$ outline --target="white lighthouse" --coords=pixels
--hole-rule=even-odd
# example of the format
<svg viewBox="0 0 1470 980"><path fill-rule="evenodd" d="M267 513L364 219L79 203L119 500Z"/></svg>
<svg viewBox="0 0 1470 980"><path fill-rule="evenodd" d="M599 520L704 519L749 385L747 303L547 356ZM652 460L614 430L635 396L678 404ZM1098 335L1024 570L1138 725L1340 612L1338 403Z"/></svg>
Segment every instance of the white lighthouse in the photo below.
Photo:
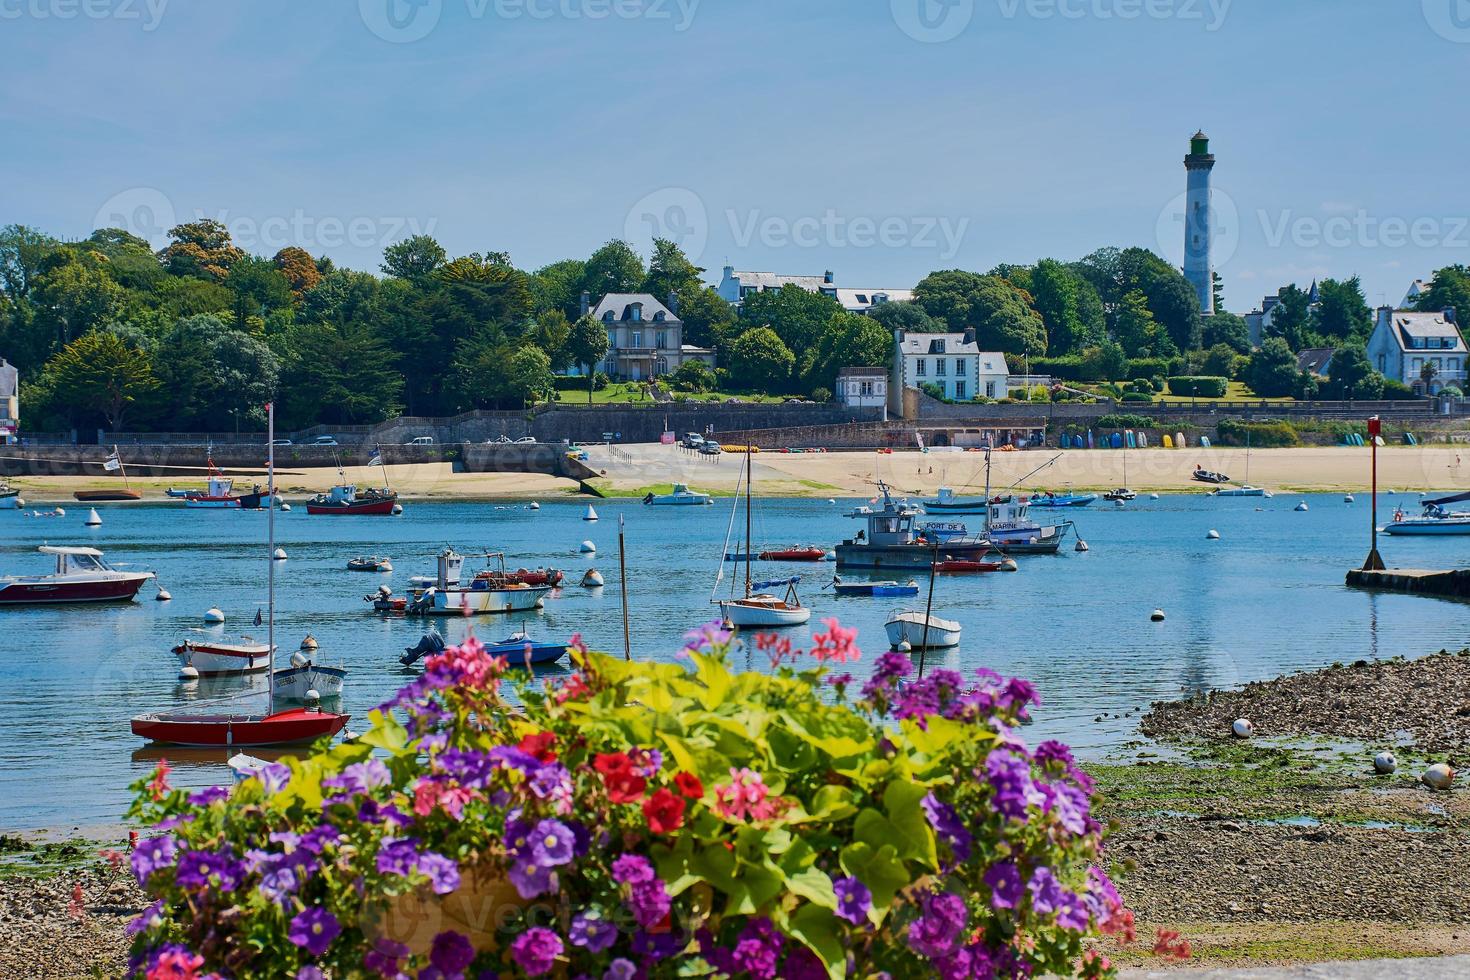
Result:
<svg viewBox="0 0 1470 980"><path fill-rule="evenodd" d="M1185 159L1187 174L1187 191L1185 225L1185 246L1183 274L1196 289L1202 314L1211 316L1214 312L1213 297L1213 269L1211 251L1211 174L1216 159L1209 151L1209 139L1203 132L1199 130L1191 140L1191 152Z"/></svg>

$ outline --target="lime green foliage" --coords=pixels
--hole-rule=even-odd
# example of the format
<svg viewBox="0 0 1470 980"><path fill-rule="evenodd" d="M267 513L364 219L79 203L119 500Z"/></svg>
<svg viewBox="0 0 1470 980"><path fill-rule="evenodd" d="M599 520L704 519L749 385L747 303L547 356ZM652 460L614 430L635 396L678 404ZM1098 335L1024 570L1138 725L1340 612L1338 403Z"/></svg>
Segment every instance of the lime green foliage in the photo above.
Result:
<svg viewBox="0 0 1470 980"><path fill-rule="evenodd" d="M134 951L142 957L201 957L200 973L249 962L254 975L291 976L310 965L340 979L451 967L472 976L604 975L622 957L650 976L964 976L988 963L1006 972L1100 977L1112 969L1083 945L1100 932L1128 932L1131 917L1100 870L1101 831L1089 816L1088 781L1056 742L1029 752L1013 735L1033 697L1030 685L985 674L973 687L949 670L897 684L913 665L902 654L884 653L858 701L849 701L850 676L828 677L826 666L856 660L855 633L830 620L807 655L772 635L752 639L773 660L771 673L731 671L735 639L713 622L690 634L680 663L626 662L573 647L574 673L553 685L529 678L506 686L512 668L472 641L426 660L426 672L372 718L372 729L355 741L275 764L231 790L190 794L167 787L165 770L138 783L133 815L165 828L134 853L148 892L164 904L146 914ZM404 922L409 895L441 911L412 936L386 935L384 923ZM449 917L455 908L490 908L495 912L462 927Z"/></svg>

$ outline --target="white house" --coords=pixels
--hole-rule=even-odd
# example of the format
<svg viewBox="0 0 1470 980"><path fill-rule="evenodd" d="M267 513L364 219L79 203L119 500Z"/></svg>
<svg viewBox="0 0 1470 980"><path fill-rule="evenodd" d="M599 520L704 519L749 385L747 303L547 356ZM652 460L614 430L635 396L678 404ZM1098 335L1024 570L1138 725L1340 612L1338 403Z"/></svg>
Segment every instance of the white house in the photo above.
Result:
<svg viewBox="0 0 1470 980"><path fill-rule="evenodd" d="M1420 297L1433 286L1433 276L1428 280L1415 279L1408 289L1398 309L1414 309Z"/></svg>
<svg viewBox="0 0 1470 980"><path fill-rule="evenodd" d="M978 398L1002 399L1007 397L1009 372L1004 354L980 351L973 330L962 333L906 333L895 330L895 356L890 391L891 400L900 402L905 388L922 388L926 385L936 386L950 401L968 401Z"/></svg>
<svg viewBox="0 0 1470 980"><path fill-rule="evenodd" d="M910 301L913 297L913 289L870 287L837 287L833 271L828 270L821 276L786 275L766 272L738 271L733 266L725 265L722 280L716 288L721 297L738 308L745 298L755 293L778 290L787 285L794 285L811 292L820 293L836 300L849 312L865 314L873 307L889 301Z"/></svg>
<svg viewBox="0 0 1470 980"><path fill-rule="evenodd" d="M1249 344L1253 347L1259 347L1271 328L1280 299L1279 292L1265 297L1258 308L1244 315L1247 326ZM1308 312L1312 312L1320 307L1320 291L1315 279L1308 290Z"/></svg>
<svg viewBox="0 0 1470 980"><path fill-rule="evenodd" d="M0 445L12 444L16 441L19 424L19 406L18 369L0 357Z"/></svg>
<svg viewBox="0 0 1470 980"><path fill-rule="evenodd" d="M1378 310L1375 325L1367 344L1369 362L1380 374L1410 386L1420 393L1434 394L1448 383L1463 388L1465 383L1467 347L1457 325L1455 312L1452 308L1439 313L1402 311L1383 306ZM1434 367L1434 377L1427 385L1422 377L1426 363Z"/></svg>
<svg viewBox="0 0 1470 980"><path fill-rule="evenodd" d="M645 380L675 372L684 363L694 360L702 361L712 368L715 364L715 351L683 343L683 323L677 315L677 297L671 294L668 306L646 293L612 293L604 295L593 308L585 292L582 297L582 313L589 313L604 324L608 332L609 350L599 369L612 378L624 380Z"/></svg>
<svg viewBox="0 0 1470 980"><path fill-rule="evenodd" d="M851 407L883 407L888 403L889 371L882 367L844 367L838 371L834 396L838 403Z"/></svg>

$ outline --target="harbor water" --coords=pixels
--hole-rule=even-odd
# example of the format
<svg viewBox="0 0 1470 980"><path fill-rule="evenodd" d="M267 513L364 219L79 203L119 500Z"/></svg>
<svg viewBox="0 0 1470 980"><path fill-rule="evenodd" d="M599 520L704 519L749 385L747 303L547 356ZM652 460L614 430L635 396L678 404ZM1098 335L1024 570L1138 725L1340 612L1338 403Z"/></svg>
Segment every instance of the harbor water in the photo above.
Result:
<svg viewBox="0 0 1470 980"><path fill-rule="evenodd" d="M1091 550L1021 558L1019 572L938 577L934 613L963 623L961 647L929 655L928 664L966 670L982 666L1035 681L1043 699L1027 738L1063 738L1094 758L1137 738L1137 717L1152 700L1363 658L1411 657L1464 644L1465 606L1451 601L1348 590L1343 573L1364 560L1369 528L1367 494L1347 505L1340 494L1218 500L1192 493L1036 515L1044 523L1073 518ZM5 635L0 661L0 829L61 828L117 822L130 800L127 785L168 757L177 785L200 786L229 781L224 752L147 748L128 731L130 716L256 691L233 706L263 708L264 679L179 682L171 647L188 638L266 634L252 622L266 601L265 513L192 510L176 505L97 505L101 527L85 528L86 508L70 508L63 519L0 510L0 571L16 574L50 571L39 544L95 545L117 566L154 571L173 599L158 603L151 584L128 606L0 609ZM488 642L525 628L535 640L564 640L579 632L593 648L622 653L617 519L625 516L633 656L672 661L686 629L714 617L710 599L730 517L729 500L703 507L644 507L637 501L598 501L599 522L583 521L586 503L563 499L533 510L524 503L408 503L402 517L310 518L300 506L276 517L277 542L290 558L276 563L276 635L282 663L309 632L320 642L319 660L350 670L340 708L353 716L349 730L364 731L368 713L410 678L397 658L423 634L425 621L376 616L362 598L386 583L401 595L412 575L432 575L438 551L505 552L509 568L555 566L568 577L539 613L435 621L451 643L473 631ZM836 598L828 588L834 566L756 564L758 579L801 574L800 596L815 610L811 627L790 632L805 641L828 615L858 629L864 660L848 669L862 678L885 645L883 621L900 604L922 609L923 600ZM830 548L862 525L841 515L862 501L757 500L755 549L812 544ZM1466 542L1458 538L1380 539L1389 565L1448 568L1460 565ZM391 557L392 574L349 573L345 562L362 553ZM599 569L608 585L590 591L577 584L588 567ZM1402 494L1380 501L1380 519L1415 499ZM226 613L223 627L205 627L202 614L213 606ZM741 666L766 670L763 654L740 654ZM745 571L727 566L722 596ZM578 553L584 539L596 544L594 554Z"/></svg>

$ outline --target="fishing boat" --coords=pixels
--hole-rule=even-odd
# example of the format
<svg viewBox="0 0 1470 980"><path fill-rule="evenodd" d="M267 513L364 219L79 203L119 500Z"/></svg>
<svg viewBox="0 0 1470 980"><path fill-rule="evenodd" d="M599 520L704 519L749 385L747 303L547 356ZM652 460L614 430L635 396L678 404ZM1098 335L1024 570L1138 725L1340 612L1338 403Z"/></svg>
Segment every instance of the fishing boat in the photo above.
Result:
<svg viewBox="0 0 1470 980"><path fill-rule="evenodd" d="M106 562L101 551L88 547L62 547L40 546L38 552L56 557L55 571L48 575L0 577L0 606L80 603L131 602L143 583L155 577L152 572L132 572L115 569Z"/></svg>
<svg viewBox="0 0 1470 980"><path fill-rule="evenodd" d="M1018 570L1018 564L1012 559L1003 559L995 561L965 560L954 560L947 557L935 562L934 567L935 571L942 573L983 573Z"/></svg>
<svg viewBox="0 0 1470 980"><path fill-rule="evenodd" d="M138 715L131 719L130 728L134 735L152 742L197 747L256 747L307 743L342 732L350 716L315 708L294 708L276 711L277 691L272 663L272 683L268 685L266 712L232 711L204 714L177 712L157 712ZM267 649L274 654L274 580L275 574L274 507L269 513L266 562L270 616ZM267 465L269 493L274 497L274 405L267 403L269 455Z"/></svg>
<svg viewBox="0 0 1470 980"><path fill-rule="evenodd" d="M1033 502L1013 494L993 497L985 525L985 536L997 547L1009 554L1056 554L1067 533L1075 526L1069 521L1044 526L1029 517L1029 509ZM943 542L945 549L949 550L949 542Z"/></svg>
<svg viewBox="0 0 1470 980"><path fill-rule="evenodd" d="M233 493L233 480L221 474L209 476L207 487L204 491L187 493L183 498L185 507L193 509L241 509L241 495Z"/></svg>
<svg viewBox="0 0 1470 980"><path fill-rule="evenodd" d="M531 611L542 607L552 585L530 585L513 579L504 569L504 554L488 553L478 556L497 562L498 566L476 575L467 582L462 581L465 556L446 548L438 557L437 575L430 584L421 579L414 581L406 597L394 597L388 586L381 586L376 594L365 597L377 612L413 615L472 615Z"/></svg>
<svg viewBox="0 0 1470 980"><path fill-rule="evenodd" d="M919 534L917 521L924 511L905 500L895 500L888 485L881 480L877 482L882 508L874 508L864 504L844 516L865 521L866 526L852 538L843 541L835 548L837 568L928 570L934 561L937 542ZM991 542L983 537L951 537L944 542L945 551L957 559L978 558L992 548Z"/></svg>
<svg viewBox="0 0 1470 980"><path fill-rule="evenodd" d="M792 547L788 548L769 550L760 552L757 556L760 561L808 562L819 562L825 560L826 552L823 548L809 547Z"/></svg>
<svg viewBox="0 0 1470 980"><path fill-rule="evenodd" d="M552 568L541 567L536 569L519 568L515 570L499 573L503 581L535 586L558 586L563 582L565 577L562 571ZM479 573L480 576L491 577L496 574L487 570Z"/></svg>
<svg viewBox="0 0 1470 980"><path fill-rule="evenodd" d="M869 582L843 582L840 577L834 577L832 585L837 596L860 597L911 597L919 595L919 587L913 579L904 584L892 580Z"/></svg>
<svg viewBox="0 0 1470 980"><path fill-rule="evenodd" d="M885 630L891 646L895 648L905 642L913 649L941 649L955 647L960 643L962 628L960 623L919 611L905 610L895 610L886 621Z"/></svg>
<svg viewBox="0 0 1470 980"><path fill-rule="evenodd" d="M4 481L0 481L0 510L13 509L18 509L24 504L19 495L20 491Z"/></svg>
<svg viewBox="0 0 1470 980"><path fill-rule="evenodd" d="M307 501L306 507L308 515L361 516L378 516L391 515L398 504L397 492L389 488L369 488L360 492L356 486L351 484L343 484L332 487L327 493L316 494Z"/></svg>
<svg viewBox="0 0 1470 980"><path fill-rule="evenodd" d="M1422 501L1423 511L1419 517L1407 516L1401 508L1395 511L1391 520L1380 529L1386 533L1401 536L1422 535L1449 535L1470 534L1470 512L1448 510L1447 505L1470 500L1470 493L1462 493Z"/></svg>
<svg viewBox="0 0 1470 980"><path fill-rule="evenodd" d="M132 489L128 481L125 468L116 445L114 445L112 452L102 464L105 471L119 473L124 483L124 489L80 490L72 494L78 501L91 503L98 502L135 501L143 499L141 492Z"/></svg>
<svg viewBox="0 0 1470 980"><path fill-rule="evenodd" d="M802 605L796 591L797 577L785 580L785 592L781 595L755 591L752 579L751 538L752 524L752 482L751 449L747 444L743 474L745 485L745 532L743 546L745 556L744 596L736 598L734 594L734 581L732 577L732 596L728 599L715 599L724 575L723 561L717 574L710 601L719 605L723 621L734 627L779 627L806 624L810 619L812 610ZM727 555L739 502L739 487L737 483L736 503L732 510L722 553Z"/></svg>
<svg viewBox="0 0 1470 980"><path fill-rule="evenodd" d="M1034 491L1029 502L1032 507L1049 508L1072 508L1089 506L1098 499L1098 495L1089 493L1080 494L1069 491L1062 494L1051 492Z"/></svg>
<svg viewBox="0 0 1470 980"><path fill-rule="evenodd" d="M241 642L230 642L186 639L171 650L179 660L181 668L191 668L200 677L215 677L238 676L269 670L271 662L271 650L267 644L253 642L252 638L245 636Z"/></svg>
<svg viewBox="0 0 1470 980"><path fill-rule="evenodd" d="M390 572L394 569L389 558L373 556L358 556L347 561L346 566L348 570L362 572Z"/></svg>
<svg viewBox="0 0 1470 980"><path fill-rule="evenodd" d="M951 487L942 486L937 489L937 495L935 499L923 501L923 508L928 513L968 514L978 515L986 513L986 497L959 497Z"/></svg>
<svg viewBox="0 0 1470 980"><path fill-rule="evenodd" d="M919 534L927 540L936 540L941 543L956 538L962 538L969 535L967 524L955 522L927 522L919 526ZM983 509L976 513L985 514Z"/></svg>
<svg viewBox="0 0 1470 980"><path fill-rule="evenodd" d="M687 485L680 483L675 483L670 493L662 494L648 493L643 499L644 505L669 506L707 505L713 503L713 499L709 494L690 490Z"/></svg>
<svg viewBox="0 0 1470 980"><path fill-rule="evenodd" d="M273 670L272 677L273 689L277 698L302 701L341 697L347 671L343 668L324 665L315 661L315 650L303 650L292 653L289 668Z"/></svg>
<svg viewBox="0 0 1470 980"><path fill-rule="evenodd" d="M1226 475L1222 473L1206 470L1197 464L1195 469L1192 474L1192 479L1199 482L1214 484L1225 484L1230 482L1230 478Z"/></svg>

